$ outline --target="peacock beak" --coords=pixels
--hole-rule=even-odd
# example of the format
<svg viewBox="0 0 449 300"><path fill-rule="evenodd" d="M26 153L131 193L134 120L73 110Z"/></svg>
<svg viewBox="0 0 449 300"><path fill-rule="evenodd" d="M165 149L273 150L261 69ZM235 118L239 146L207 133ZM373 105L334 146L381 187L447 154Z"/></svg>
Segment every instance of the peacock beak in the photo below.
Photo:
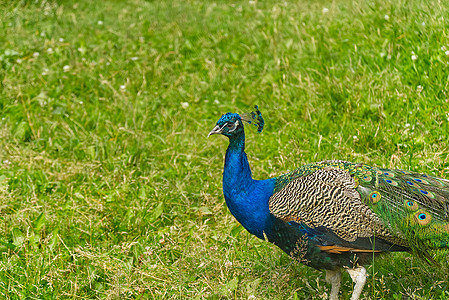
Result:
<svg viewBox="0 0 449 300"><path fill-rule="evenodd" d="M210 132L208 135L208 137L214 134L221 134L223 132L223 128L222 128L218 125L216 125Z"/></svg>

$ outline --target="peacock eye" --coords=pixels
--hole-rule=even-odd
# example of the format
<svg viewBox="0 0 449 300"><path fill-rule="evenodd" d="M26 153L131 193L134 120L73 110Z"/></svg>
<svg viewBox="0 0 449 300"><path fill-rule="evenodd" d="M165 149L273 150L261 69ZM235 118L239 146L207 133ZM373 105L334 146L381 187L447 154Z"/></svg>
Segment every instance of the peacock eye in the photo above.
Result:
<svg viewBox="0 0 449 300"><path fill-rule="evenodd" d="M227 128L233 128L234 127L234 123L228 123L227 126Z"/></svg>

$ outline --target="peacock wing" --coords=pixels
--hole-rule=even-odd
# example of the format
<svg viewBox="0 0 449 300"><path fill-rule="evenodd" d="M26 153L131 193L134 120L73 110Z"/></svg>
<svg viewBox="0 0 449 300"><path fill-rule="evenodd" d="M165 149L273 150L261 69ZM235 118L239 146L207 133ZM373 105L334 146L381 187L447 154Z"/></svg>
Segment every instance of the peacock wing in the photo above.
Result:
<svg viewBox="0 0 449 300"><path fill-rule="evenodd" d="M398 245L406 246L405 241L399 236L393 234L380 218L376 214L362 199L361 195L357 190L358 181L345 168L346 162L336 161L330 161L307 165L283 176L277 178L275 190L269 201L269 208L273 215L287 222L293 222L297 224L304 224L308 227L323 232L335 241L332 236L337 237L342 245L351 246L360 249L371 249L382 244L374 246L373 242L367 243L367 239L371 240L375 237L387 242L384 246Z"/></svg>

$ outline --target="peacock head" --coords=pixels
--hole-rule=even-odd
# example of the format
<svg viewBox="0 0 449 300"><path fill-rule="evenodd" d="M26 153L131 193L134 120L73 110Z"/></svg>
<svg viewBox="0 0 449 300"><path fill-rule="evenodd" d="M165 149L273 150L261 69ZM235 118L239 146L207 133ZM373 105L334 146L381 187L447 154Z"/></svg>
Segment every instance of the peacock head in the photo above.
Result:
<svg viewBox="0 0 449 300"><path fill-rule="evenodd" d="M230 113L230 112L223 115L221 117L216 124L216 125L209 134L208 136L215 134L221 134L226 136L230 138L235 137L240 135L244 133L243 125L243 121L253 124L258 127L258 132L261 132L263 130L264 122L261 112L258 110L258 106L255 106L256 110L255 112L246 113L242 114Z"/></svg>

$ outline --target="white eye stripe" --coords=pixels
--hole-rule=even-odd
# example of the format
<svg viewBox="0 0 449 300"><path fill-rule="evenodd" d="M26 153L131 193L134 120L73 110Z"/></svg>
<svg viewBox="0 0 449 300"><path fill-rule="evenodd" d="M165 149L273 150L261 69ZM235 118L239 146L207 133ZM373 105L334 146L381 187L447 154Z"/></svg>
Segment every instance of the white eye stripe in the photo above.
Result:
<svg viewBox="0 0 449 300"><path fill-rule="evenodd" d="M236 130L239 124L239 122L237 121L232 125L234 125L233 128L231 128L228 132L230 133Z"/></svg>

